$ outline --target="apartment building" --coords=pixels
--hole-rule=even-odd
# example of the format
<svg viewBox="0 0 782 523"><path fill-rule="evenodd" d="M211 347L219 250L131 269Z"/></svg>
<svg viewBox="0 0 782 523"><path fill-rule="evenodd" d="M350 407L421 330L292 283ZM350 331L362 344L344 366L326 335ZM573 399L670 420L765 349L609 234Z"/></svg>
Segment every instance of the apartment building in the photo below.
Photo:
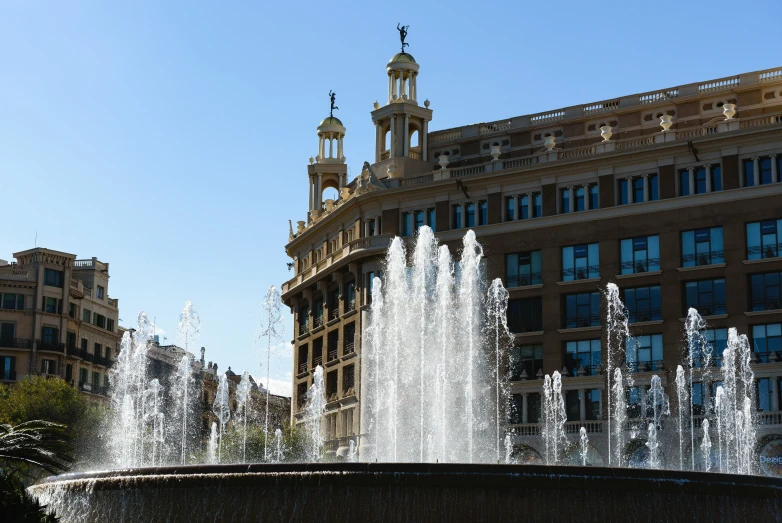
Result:
<svg viewBox="0 0 782 523"><path fill-rule="evenodd" d="M349 183L342 154L346 129L332 116L318 126L319 153L308 165L310 209L285 245L296 274L282 285L283 299L291 308L295 319L293 404L295 421L302 421L301 409L316 366L323 365L328 401L324 426L328 450L344 456L348 441L362 433L359 414L361 337L373 276L381 274L384 253L394 235L414 242L417 229L426 224L455 253L466 230L473 229L484 248L488 278L501 277L510 294L508 320L516 339L509 370L514 407L509 423L526 460L539 460L542 375L562 372L570 434L586 426L597 455L606 456L604 440L605 396L605 302L600 293L610 281L618 285L629 314L632 342L627 361L636 383L628 392L629 416L643 416L641 405L653 375L658 375L671 398L675 368L682 363L683 319L691 306L703 314L718 366L730 326L747 335L753 348L758 418L763 442L782 438L782 140L782 68L758 71L534 114L433 132L427 130L433 114L428 100L419 106L417 79L420 67L409 53L398 53L387 63L388 97L371 112L376 141L375 158ZM715 379L695 385L701 415L709 409ZM339 198L322 200L326 188L336 188Z"/></svg>
<svg viewBox="0 0 782 523"><path fill-rule="evenodd" d="M31 375L56 376L65 380L84 393L102 402L108 391L108 372L119 351L120 335L117 330L118 318L118 300L109 297L109 264L95 259L77 259L76 255L43 248L35 248L14 254L15 263L0 262L0 381L11 383Z"/></svg>

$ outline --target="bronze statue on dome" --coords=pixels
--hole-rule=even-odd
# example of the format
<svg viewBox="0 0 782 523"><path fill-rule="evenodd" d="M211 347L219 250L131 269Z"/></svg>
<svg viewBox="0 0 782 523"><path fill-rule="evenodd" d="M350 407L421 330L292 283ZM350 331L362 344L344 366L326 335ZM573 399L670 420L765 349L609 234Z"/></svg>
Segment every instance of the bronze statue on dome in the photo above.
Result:
<svg viewBox="0 0 782 523"><path fill-rule="evenodd" d="M409 24L408 26L402 26L398 23L397 29L399 32L402 45L402 53L405 53L404 48L410 45L404 41L408 33L407 29L409 28Z"/></svg>
<svg viewBox="0 0 782 523"><path fill-rule="evenodd" d="M330 117L333 117L333 110L339 110L339 108L335 105L335 101L336 93L330 90L329 94L330 100Z"/></svg>

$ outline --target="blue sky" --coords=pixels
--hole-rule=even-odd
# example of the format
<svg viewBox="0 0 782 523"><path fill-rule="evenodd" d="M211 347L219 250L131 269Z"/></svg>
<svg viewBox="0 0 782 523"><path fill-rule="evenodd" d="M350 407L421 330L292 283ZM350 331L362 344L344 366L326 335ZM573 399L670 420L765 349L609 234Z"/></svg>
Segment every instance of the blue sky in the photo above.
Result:
<svg viewBox="0 0 782 523"><path fill-rule="evenodd" d="M399 48L397 21L409 25L410 52L420 65L419 98L430 98L435 115L429 130L494 120L782 65L777 32L769 23L782 15L782 3L778 2L627 2L621 3L409 2L393 9L378 2L50 2L0 1L0 258L11 259L12 253L38 245L111 262L110 296L119 298L122 324L132 325L139 310L147 311L170 342L175 342L177 318L186 300L193 301L202 319L201 345L207 346L207 358L236 371L261 372L253 335L258 331L261 300L267 287L287 280L287 220L304 220L307 206L307 159L317 153L316 125L328 112L328 90L336 90L339 117L347 127L345 151L352 177L373 154L374 133L369 114L375 99L382 103L387 91L386 62ZM284 349L271 367L277 391L290 386L291 352ZM291 316L285 310L285 344L291 340Z"/></svg>

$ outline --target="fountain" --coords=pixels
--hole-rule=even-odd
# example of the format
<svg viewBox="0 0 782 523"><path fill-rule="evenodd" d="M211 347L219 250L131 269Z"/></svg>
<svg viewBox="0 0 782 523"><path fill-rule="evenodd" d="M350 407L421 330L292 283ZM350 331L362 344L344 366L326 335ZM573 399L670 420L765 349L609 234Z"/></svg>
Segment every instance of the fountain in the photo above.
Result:
<svg viewBox="0 0 782 523"><path fill-rule="evenodd" d="M210 519L244 521L263 519L327 521L393 519L398 521L518 519L518 506L525 506L525 519L564 521L588 519L637 521L742 519L777 520L781 480L752 475L756 434L750 347L746 338L731 329L719 372L722 382L713 394L714 411L703 414L698 465L704 472L696 472L694 380L709 374L711 350L701 333L706 327L696 310L688 313L685 362L676 370L677 420L672 419L659 370L638 379L642 401L627 401L639 360L626 354L630 327L617 285L607 284L604 363L595 373L604 375L609 469L595 465L589 434L603 431L601 422L584 424L571 437L565 399L576 380L553 369L541 379L543 395L541 443L545 445L545 465L522 465L515 462L520 435L506 430L510 392L505 371L511 338L505 316L509 296L499 280L486 284L482 248L471 230L465 235L458 262L424 225L409 257L405 243L396 237L388 248L383 276L373 281L372 304L365 314L361 359L361 434L357 445L351 438L345 462L323 463L324 370L317 366L302 415L308 463L283 463L288 453L281 430L274 431L273 450L264 449L265 464L222 464L222 438L229 423L242 424L243 452L246 456L248 374L244 374L237 390L238 413L231 417L226 376L220 376L213 411L218 418L201 450L204 464L181 466L197 454L188 454L190 425L197 428L199 418L186 407L192 395L184 359L169 390L146 377L146 345L152 330L143 312L134 336L126 335L112 376L113 450L111 465L119 470L66 474L45 480L29 489L64 521L169 521ZM627 447L645 452L645 459L628 456ZM661 469L678 461L676 473ZM628 408L642 410L629 420ZM262 425L268 436L268 415Z"/></svg>
<svg viewBox="0 0 782 523"><path fill-rule="evenodd" d="M250 393L252 385L248 371L244 371L236 392L236 397L239 411L241 411L242 425L242 461L246 462L247 431L248 405L250 398Z"/></svg>

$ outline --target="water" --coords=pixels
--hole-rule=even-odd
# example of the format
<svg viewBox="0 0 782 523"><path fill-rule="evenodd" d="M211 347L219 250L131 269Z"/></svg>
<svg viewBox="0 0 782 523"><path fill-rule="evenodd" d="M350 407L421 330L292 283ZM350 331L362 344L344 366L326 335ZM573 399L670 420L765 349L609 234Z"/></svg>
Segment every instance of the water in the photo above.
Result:
<svg viewBox="0 0 782 523"><path fill-rule="evenodd" d="M267 291L262 304L262 325L259 337L266 339L266 390L265 407L264 430L264 460L269 461L268 447L269 433L269 416L271 356L274 343L282 340L282 336L284 331L284 324L281 317L282 311L282 305L280 293L275 286L270 286Z"/></svg>
<svg viewBox="0 0 782 523"><path fill-rule="evenodd" d="M587 466L587 462L589 447L589 442L587 434L587 431L585 427L580 427L579 433L580 437L579 436L580 443L579 452L582 466Z"/></svg>
<svg viewBox="0 0 782 523"><path fill-rule="evenodd" d="M504 362L510 337L506 326L505 313L507 294L498 280L487 289L482 261L483 250L471 230L464 237L459 262L455 263L447 247L439 246L430 228L425 226L420 229L408 266L408 253L403 239L395 238L388 249L382 280L373 281L372 305L368 315L362 361L362 424L367 436L362 438L361 459L367 461L414 462L501 462L504 450L504 421L507 399L504 383Z"/></svg>
<svg viewBox="0 0 782 523"><path fill-rule="evenodd" d="M283 447L283 443L282 430L278 428L275 431L275 447L276 451L275 455L275 459L277 463L282 462L284 458Z"/></svg>
<svg viewBox="0 0 782 523"><path fill-rule="evenodd" d="M656 469L661 468L661 446L658 437L658 433L662 428L662 422L663 416L670 416L669 400L663 389L659 375L653 375L651 378L651 384L649 392L647 396L647 411L652 413L650 422L647 427L647 440L646 445L649 450L649 467Z"/></svg>
<svg viewBox="0 0 782 523"><path fill-rule="evenodd" d="M152 379L147 390L144 393L144 406L143 415L145 422L142 429L150 434L151 444L151 458L150 465L157 466L161 464L163 447L165 440L164 431L165 415L162 410L162 403L164 390L158 379Z"/></svg>
<svg viewBox="0 0 782 523"><path fill-rule="evenodd" d="M624 446L626 430L627 410L625 387L626 386L621 369L617 367L614 370L614 377L610 392L607 396L609 400L613 398L614 410L610 411L607 421L608 428L609 454L609 466L613 457L613 465L617 467L622 467L625 461L624 456ZM614 454L612 454L610 445L612 435L614 444Z"/></svg>
<svg viewBox="0 0 782 523"><path fill-rule="evenodd" d="M212 410L218 419L218 448L217 455L218 463L222 462L222 438L225 433L227 425L231 417L230 406L230 396L228 380L226 374L220 374L218 385L212 408Z"/></svg>
<svg viewBox="0 0 782 523"><path fill-rule="evenodd" d="M191 426L194 418L196 417L193 411L196 406L194 400L197 397L195 393L195 380L193 374L191 357L185 354L180 361L172 385L173 405L174 415L178 418L175 425L177 429L181 429L179 434L181 463L183 465L187 463L188 440L193 439L193 430Z"/></svg>
<svg viewBox="0 0 782 523"><path fill-rule="evenodd" d="M612 451L612 439L621 439L624 428L623 422L619 422L626 415L624 407L617 405L617 401L624 402L624 385L621 380L621 371L618 375L621 381L616 381L616 363L625 360L622 348L629 333L629 325L626 310L619 296L619 289L616 284L608 283L604 294L607 306L606 325L607 331L605 357L605 371L607 378L607 390L614 391L614 394L607 394L607 430L608 464L612 465L612 460L620 467L623 457L621 446L615 448L616 457Z"/></svg>
<svg viewBox="0 0 782 523"><path fill-rule="evenodd" d="M712 348L701 332L706 328L706 324L696 309L689 307L685 327L687 347L686 361L688 370L687 374L689 389L685 395L684 401L679 402L680 419L682 416L683 405L689 405L690 464L691 470L695 470L695 423L693 402L688 400L693 397L693 377L696 366L702 369L701 374L703 381L707 383L711 367L712 355ZM680 431L680 469L684 470L683 464L684 460L682 445L682 439L686 436L682 425ZM679 387L678 374L677 376L677 387Z"/></svg>
<svg viewBox="0 0 782 523"><path fill-rule="evenodd" d="M246 455L247 439L247 422L249 410L249 402L252 385L248 371L244 371L240 382L236 390L237 410L241 412L242 426L242 450L243 462L247 461Z"/></svg>
<svg viewBox="0 0 782 523"><path fill-rule="evenodd" d="M219 463L218 458L218 430L216 422L212 422L210 432L210 436L207 447L207 462L210 464L215 464Z"/></svg>
<svg viewBox="0 0 782 523"><path fill-rule="evenodd" d="M323 369L319 364L314 371L313 384L307 394L307 403L305 407L305 431L307 438L307 461L319 461L321 457L324 440L322 429L322 418L325 411L326 400L323 373Z"/></svg>
<svg viewBox="0 0 782 523"><path fill-rule="evenodd" d="M545 444L546 455L545 460L548 465L555 465L560 463L567 440L564 427L566 420L565 402L562 393L562 387L561 374L555 370L550 378L548 374L544 378L543 392L544 402L544 414L545 424L542 434Z"/></svg>
<svg viewBox="0 0 782 523"><path fill-rule="evenodd" d="M691 384L688 388L685 377L684 370L680 364L676 370L675 382L677 395L679 454L679 470L684 470L684 441L686 432L692 434L694 430L691 426L694 424L692 415L689 416L690 431L686 425L685 412L686 406L691 406L689 399L689 390L691 390ZM691 436L691 441L694 442L694 436ZM690 449L694 448L693 443ZM694 456L694 452L690 453ZM692 466L694 467L694 460Z"/></svg>
<svg viewBox="0 0 782 523"><path fill-rule="evenodd" d="M711 443L709 431L710 424L708 419L704 419L702 427L702 440L700 446L703 463L702 471L710 472L712 467L711 452Z"/></svg>

